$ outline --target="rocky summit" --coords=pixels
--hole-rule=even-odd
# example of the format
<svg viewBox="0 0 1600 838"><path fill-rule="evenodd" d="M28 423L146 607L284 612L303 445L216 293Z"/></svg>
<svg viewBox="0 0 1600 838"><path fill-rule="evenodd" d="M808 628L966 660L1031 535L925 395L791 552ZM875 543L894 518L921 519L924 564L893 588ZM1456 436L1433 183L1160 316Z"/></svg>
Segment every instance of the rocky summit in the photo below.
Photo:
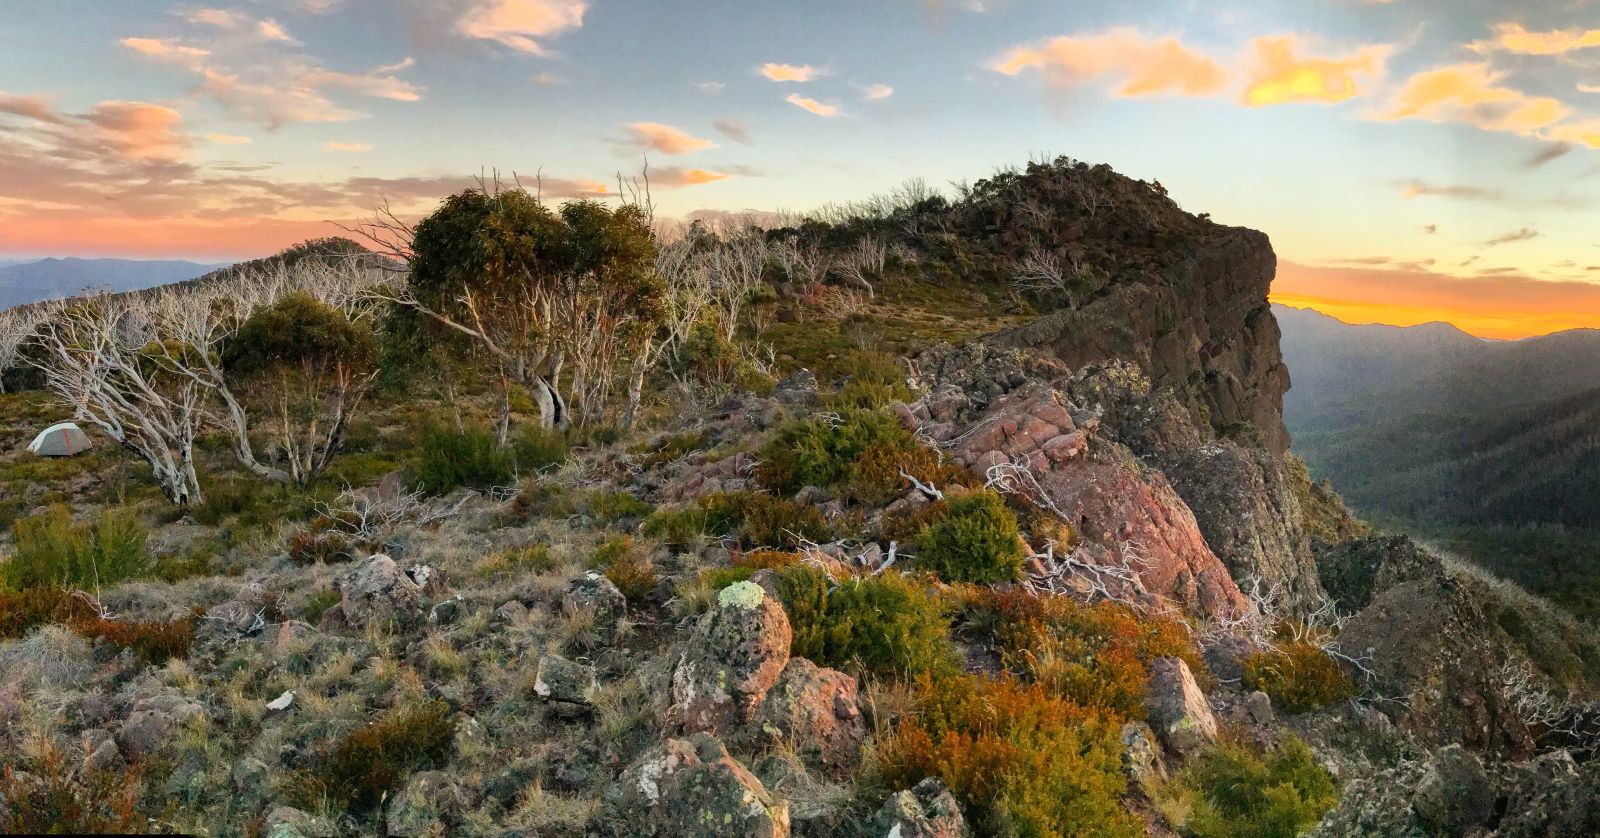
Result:
<svg viewBox="0 0 1600 838"><path fill-rule="evenodd" d="M539 195L493 183L447 198L382 256L353 241L324 241L168 289L84 298L40 310L0 405L5 524L0 597L0 832L169 832L285 838L327 836L993 836L1586 835L1599 829L1600 644L1592 625L1494 575L1362 522L1296 458L1282 415L1289 379L1267 295L1276 261L1266 236L1184 211L1159 186L1066 158L1001 171L950 196L914 190L820 218L668 229L639 205L545 204ZM23 450L36 432L73 420L94 444L73 456L45 458Z"/></svg>

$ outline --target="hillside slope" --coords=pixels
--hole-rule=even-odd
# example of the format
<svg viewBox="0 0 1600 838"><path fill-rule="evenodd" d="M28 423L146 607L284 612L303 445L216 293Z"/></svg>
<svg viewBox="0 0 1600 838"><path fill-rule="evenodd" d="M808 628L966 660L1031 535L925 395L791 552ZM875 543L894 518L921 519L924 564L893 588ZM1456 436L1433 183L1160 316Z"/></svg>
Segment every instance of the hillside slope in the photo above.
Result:
<svg viewBox="0 0 1600 838"><path fill-rule="evenodd" d="M0 309L81 293L86 290L104 289L118 292L144 289L194 278L223 266L218 264L203 264L178 260L85 259L71 257L52 258L0 267Z"/></svg>

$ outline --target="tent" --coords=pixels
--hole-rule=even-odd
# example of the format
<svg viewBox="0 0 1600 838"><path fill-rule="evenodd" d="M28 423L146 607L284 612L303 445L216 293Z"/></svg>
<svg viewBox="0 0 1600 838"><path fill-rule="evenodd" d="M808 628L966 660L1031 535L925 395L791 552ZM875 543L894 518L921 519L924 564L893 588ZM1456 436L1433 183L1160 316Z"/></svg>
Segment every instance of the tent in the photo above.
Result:
<svg viewBox="0 0 1600 838"><path fill-rule="evenodd" d="M53 425L39 433L28 447L29 451L40 456L72 456L87 450L92 446L84 431L73 422L64 422Z"/></svg>

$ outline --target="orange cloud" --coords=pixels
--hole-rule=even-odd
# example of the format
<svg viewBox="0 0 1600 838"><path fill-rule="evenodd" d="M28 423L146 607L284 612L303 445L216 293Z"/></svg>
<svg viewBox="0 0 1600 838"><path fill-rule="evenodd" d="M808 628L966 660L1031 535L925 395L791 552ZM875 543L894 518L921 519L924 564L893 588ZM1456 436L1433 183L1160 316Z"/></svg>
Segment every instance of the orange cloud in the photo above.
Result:
<svg viewBox="0 0 1600 838"><path fill-rule="evenodd" d="M98 104L84 119L103 130L125 156L139 158L176 156L187 145L187 140L177 129L183 117L174 109L148 103L132 101L106 101Z"/></svg>
<svg viewBox="0 0 1600 838"><path fill-rule="evenodd" d="M769 62L761 66L758 71L764 76L772 81L805 83L824 73L820 70L809 65L794 65Z"/></svg>
<svg viewBox="0 0 1600 838"><path fill-rule="evenodd" d="M372 150L373 146L368 143L351 143L331 141L324 144L324 151L331 152L362 153Z"/></svg>
<svg viewBox="0 0 1600 838"><path fill-rule="evenodd" d="M1495 26L1495 35L1491 40L1475 42L1471 45L1474 50L1485 54L1497 50L1516 54L1544 56L1561 55L1582 49L1600 47L1600 29L1581 30L1571 29L1538 32L1528 30L1518 23L1503 23Z"/></svg>
<svg viewBox="0 0 1600 838"><path fill-rule="evenodd" d="M653 122L636 122L628 126L635 143L641 147L656 150L668 155L682 155L697 151L716 147L716 143L702 138L696 137L672 126Z"/></svg>
<svg viewBox="0 0 1600 838"><path fill-rule="evenodd" d="M1253 107L1298 102L1341 102L1361 94L1356 77L1380 78L1392 48L1386 45L1368 46L1349 56L1338 58L1302 58L1297 56L1294 36L1256 38L1252 43L1255 55L1255 65L1242 101Z"/></svg>
<svg viewBox="0 0 1600 838"><path fill-rule="evenodd" d="M652 168L649 173L651 186L676 187L706 184L730 178L732 174L710 171L698 168L688 169L668 167L664 168Z"/></svg>
<svg viewBox="0 0 1600 838"><path fill-rule="evenodd" d="M457 21L457 30L468 37L494 41L516 50L537 55L546 55L546 50L540 41L565 31L581 27L589 4L583 0L479 0Z"/></svg>
<svg viewBox="0 0 1600 838"><path fill-rule="evenodd" d="M811 98L801 96L795 92L785 98L790 103L819 116L831 117L840 113L838 106L823 103Z"/></svg>
<svg viewBox="0 0 1600 838"><path fill-rule="evenodd" d="M894 88L885 84L873 84L862 89L862 98L871 101L877 101L886 99L893 95Z"/></svg>
<svg viewBox="0 0 1600 838"><path fill-rule="evenodd" d="M1590 119L1585 121L1556 126L1547 132L1548 138L1560 142L1583 145L1593 149L1600 149L1600 119Z"/></svg>
<svg viewBox="0 0 1600 838"><path fill-rule="evenodd" d="M159 60L167 61L194 69L198 68L201 61L210 55L210 51L202 48L182 45L159 39L135 37L121 38L120 43L127 48L143 56Z"/></svg>
<svg viewBox="0 0 1600 838"><path fill-rule="evenodd" d="M1119 81L1118 96L1133 97L1166 94L1204 96L1216 94L1227 82L1227 72L1215 60L1186 46L1175 38L1155 38L1132 28L1123 27L1081 37L1058 37L1034 45L1014 47L989 63L989 69L1012 77L1027 71L1037 71L1053 86L1064 88L1107 78Z"/></svg>
<svg viewBox="0 0 1600 838"><path fill-rule="evenodd" d="M1533 136L1566 118L1571 109L1555 98L1530 95L1501 84L1506 74L1492 70L1487 63L1470 63L1443 67L1418 73L1407 79L1396 94L1389 110L1376 115L1376 119L1387 121L1411 118L1437 122L1460 122L1483 129Z"/></svg>
<svg viewBox="0 0 1600 838"><path fill-rule="evenodd" d="M1514 339L1569 329L1600 327L1600 283L1541 280L1512 272L1472 277L1435 273L1419 267L1314 267L1281 260L1270 299L1286 305L1314 308L1350 323L1381 323L1403 326L1442 320L1480 337Z"/></svg>
<svg viewBox="0 0 1600 838"><path fill-rule="evenodd" d="M253 142L252 138L245 136L233 135L218 133L209 133L205 135L205 139L211 142L226 145L243 145Z"/></svg>

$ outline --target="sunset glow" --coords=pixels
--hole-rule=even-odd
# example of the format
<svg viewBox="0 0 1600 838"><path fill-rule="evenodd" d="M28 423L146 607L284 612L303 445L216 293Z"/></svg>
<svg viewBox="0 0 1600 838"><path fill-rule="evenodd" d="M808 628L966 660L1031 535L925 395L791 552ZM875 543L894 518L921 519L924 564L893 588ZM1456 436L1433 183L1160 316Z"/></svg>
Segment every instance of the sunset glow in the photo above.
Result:
<svg viewBox="0 0 1600 838"><path fill-rule="evenodd" d="M1445 320L1482 337L1516 337L1600 324L1600 34L1593 5L1554 0L1511 5L1483 0L1228 0L1215 4L1043 0L626 4L608 0L394 0L378 15L368 0L57 1L0 21L0 258L78 255L217 260L256 257L358 221L384 198L402 213L419 214L484 173L538 180L546 199L617 197L617 176L636 177L647 163L658 215L810 208L885 191L914 176L936 185L979 180L998 167L1060 153L1161 183L1186 209L1269 233L1282 263L1273 298L1357 322L1411 323Z"/></svg>

